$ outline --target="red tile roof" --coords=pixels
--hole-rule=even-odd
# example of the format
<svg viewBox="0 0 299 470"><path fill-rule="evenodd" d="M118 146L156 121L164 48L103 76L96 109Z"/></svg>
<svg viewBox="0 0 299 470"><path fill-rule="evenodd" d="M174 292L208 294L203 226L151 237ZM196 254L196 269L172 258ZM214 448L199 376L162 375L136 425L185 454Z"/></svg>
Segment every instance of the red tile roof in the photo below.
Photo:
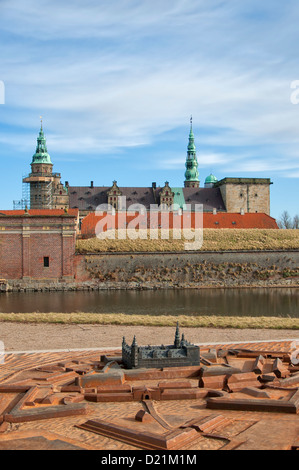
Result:
<svg viewBox="0 0 299 470"><path fill-rule="evenodd" d="M77 217L79 213L79 209L69 209L66 213L64 209L29 209L28 212L30 216L56 216L67 215ZM25 215L25 210L0 210L0 217L1 215L10 216L21 216Z"/></svg>
<svg viewBox="0 0 299 470"><path fill-rule="evenodd" d="M239 213L218 213L214 215L213 213L203 213L203 228L216 228L222 229L226 228L235 229L252 229L256 228L263 229L278 229L278 227L275 219L263 213L246 213L242 215ZM102 219L107 216L106 221L111 218L112 227L115 222L115 229L118 225L118 216L113 223L114 216L109 215L96 216L93 211L82 220L81 232L83 235L94 236L96 224ZM135 213L134 215L127 213L125 221L128 223L135 219ZM194 227L195 223L195 213L191 213L191 226ZM169 228L173 228L173 222L172 215L170 212L169 223ZM149 211L147 214L148 228L150 225ZM161 219L159 218L158 224L161 224Z"/></svg>
<svg viewBox="0 0 299 470"><path fill-rule="evenodd" d="M272 229L279 229L275 219L263 213L245 213L243 216L239 213L219 213L215 214L209 213L203 213L203 222L204 228L237 228L242 229L249 228Z"/></svg>

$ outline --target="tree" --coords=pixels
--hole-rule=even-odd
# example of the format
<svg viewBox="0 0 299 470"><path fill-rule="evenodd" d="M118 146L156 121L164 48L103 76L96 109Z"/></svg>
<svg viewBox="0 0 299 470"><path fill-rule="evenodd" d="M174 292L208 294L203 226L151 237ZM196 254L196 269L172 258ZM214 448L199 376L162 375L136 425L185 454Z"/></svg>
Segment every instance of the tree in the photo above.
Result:
<svg viewBox="0 0 299 470"><path fill-rule="evenodd" d="M295 215L292 221L291 217L287 211L284 211L281 215L277 222L279 228L282 229L299 229L299 215Z"/></svg>
<svg viewBox="0 0 299 470"><path fill-rule="evenodd" d="M278 223L279 228L286 229L291 229L293 224L290 216L288 212L286 211L284 211L281 215L277 223Z"/></svg>
<svg viewBox="0 0 299 470"><path fill-rule="evenodd" d="M293 228L295 229L299 229L299 216L298 214L294 216L293 223Z"/></svg>

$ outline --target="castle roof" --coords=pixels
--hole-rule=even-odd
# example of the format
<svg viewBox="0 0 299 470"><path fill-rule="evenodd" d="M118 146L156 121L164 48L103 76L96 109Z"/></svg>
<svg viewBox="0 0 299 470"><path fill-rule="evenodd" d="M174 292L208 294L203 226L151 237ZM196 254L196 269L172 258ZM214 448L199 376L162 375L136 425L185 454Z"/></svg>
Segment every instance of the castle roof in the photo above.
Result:
<svg viewBox="0 0 299 470"><path fill-rule="evenodd" d="M210 174L210 175L206 177L205 182L207 184L214 183L218 182L218 179L212 174Z"/></svg>
<svg viewBox="0 0 299 470"><path fill-rule="evenodd" d="M48 153L47 149L46 140L43 130L42 123L39 134L39 135L37 139L37 144L36 151L32 158L32 164L52 164L50 156Z"/></svg>
<svg viewBox="0 0 299 470"><path fill-rule="evenodd" d="M243 215L240 213L219 213L215 214L211 213L203 213L203 228L233 228L244 229L249 228L272 229L279 229L275 219L266 214L262 213L244 213Z"/></svg>
<svg viewBox="0 0 299 470"><path fill-rule="evenodd" d="M24 210L0 210L0 216L18 216L20 217L28 215L37 217L38 216L46 217L65 216L74 217L78 217L79 213L78 209L68 209L67 212L63 209L29 209L28 211Z"/></svg>
<svg viewBox="0 0 299 470"><path fill-rule="evenodd" d="M239 213L203 213L203 228L206 229L271 229L279 229L275 219L263 213L246 213L243 215ZM97 224L104 216L96 216L94 212L92 212L82 219L81 234L92 237L95 233L95 228ZM126 220L128 223L134 220L135 215L127 214ZM173 221L172 212L169 215L169 228L172 229L173 225ZM195 213L191 213L191 226L194 227L195 223L195 218L194 220ZM148 227L150 227L150 213L147 214ZM118 228L117 224L119 220L115 220L116 225L116 229Z"/></svg>
<svg viewBox="0 0 299 470"><path fill-rule="evenodd" d="M220 211L225 211L225 207L221 193L220 188L171 188L175 194L174 199L174 203L179 205L183 210L185 205L191 205L191 210L195 210L195 204L203 204L203 211L211 211L215 208ZM77 208L82 211L94 211L101 204L108 204L107 193L111 187L105 186L99 187L77 186L69 186L70 207ZM133 204L143 204L148 211L151 204L160 204L160 193L162 189L160 186L154 189L151 187L119 187L122 195L126 197L126 202L127 208Z"/></svg>

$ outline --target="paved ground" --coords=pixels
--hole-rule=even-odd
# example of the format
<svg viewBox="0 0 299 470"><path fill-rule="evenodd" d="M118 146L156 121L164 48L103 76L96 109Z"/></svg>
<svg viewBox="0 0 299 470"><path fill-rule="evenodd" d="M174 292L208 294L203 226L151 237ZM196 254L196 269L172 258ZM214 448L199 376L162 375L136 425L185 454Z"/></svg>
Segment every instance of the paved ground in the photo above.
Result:
<svg viewBox="0 0 299 470"><path fill-rule="evenodd" d="M212 360L201 375L201 367L153 369L137 372L133 370L109 368L108 364L115 353L119 357L120 349L109 350L107 359L100 357L105 352L87 351L41 352L5 355L5 361L0 367L0 450L60 450L85 449L119 451L146 449L147 455L155 455L156 449L186 450L192 457L197 450L237 449L242 450L285 450L299 448L298 412L299 408L298 389L299 378L290 364L291 341L241 342L233 347L234 353L229 343L214 348L222 353L215 355L207 345L201 347L201 356ZM261 353L265 358L257 364L261 371L256 373L256 359ZM91 381L83 382L86 372L92 379L94 388L90 388ZM227 377L228 367L236 368L236 373ZM157 336L150 336L149 342L158 342ZM144 416L146 411L146 419L140 421L137 417Z"/></svg>
<svg viewBox="0 0 299 470"><path fill-rule="evenodd" d="M63 349L70 349L120 347L123 335L129 344L135 334L139 345L169 344L173 342L174 332L174 327L113 326L87 325L30 324L0 322L0 339L4 344L5 351L35 351ZM266 341L282 339L299 339L299 332L295 330L277 330L245 329L241 330L233 329L198 328L181 328L181 333L184 333L187 340L194 343L221 343L257 341Z"/></svg>

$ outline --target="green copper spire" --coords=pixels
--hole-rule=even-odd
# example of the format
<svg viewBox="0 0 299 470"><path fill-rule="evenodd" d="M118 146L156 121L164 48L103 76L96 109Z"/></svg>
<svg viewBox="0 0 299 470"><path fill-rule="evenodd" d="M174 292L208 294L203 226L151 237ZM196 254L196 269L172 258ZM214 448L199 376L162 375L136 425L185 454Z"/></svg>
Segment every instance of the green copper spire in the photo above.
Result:
<svg viewBox="0 0 299 470"><path fill-rule="evenodd" d="M185 165L186 166L185 179L185 186L189 186L193 183L195 183L197 187L198 185L199 187L199 173L197 169L198 165L196 153L196 148L194 142L194 136L192 126L192 118L191 116L190 122L190 126L189 141L188 146L187 157Z"/></svg>
<svg viewBox="0 0 299 470"><path fill-rule="evenodd" d="M190 122L190 129L189 138L188 149L188 153L196 153L196 148L194 142L194 136L192 126L192 117L191 115Z"/></svg>
<svg viewBox="0 0 299 470"><path fill-rule="evenodd" d="M52 164L50 156L47 151L46 139L43 130L42 123L42 119L41 122L41 126L38 138L37 139L37 145L35 154L33 155L32 164L36 163L43 164Z"/></svg>

